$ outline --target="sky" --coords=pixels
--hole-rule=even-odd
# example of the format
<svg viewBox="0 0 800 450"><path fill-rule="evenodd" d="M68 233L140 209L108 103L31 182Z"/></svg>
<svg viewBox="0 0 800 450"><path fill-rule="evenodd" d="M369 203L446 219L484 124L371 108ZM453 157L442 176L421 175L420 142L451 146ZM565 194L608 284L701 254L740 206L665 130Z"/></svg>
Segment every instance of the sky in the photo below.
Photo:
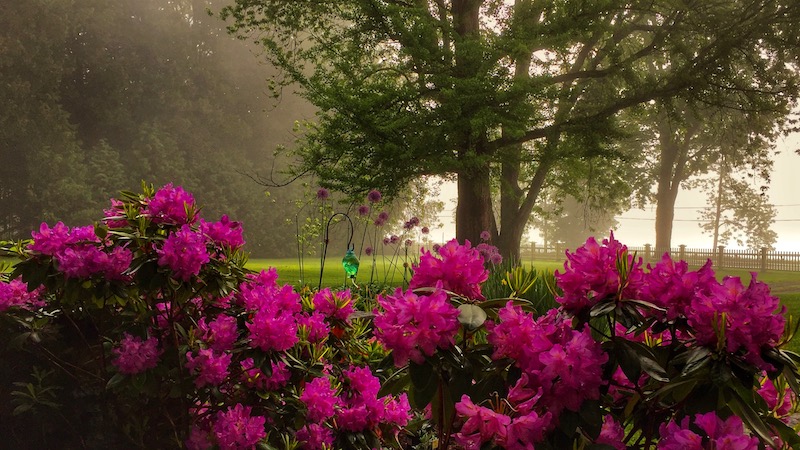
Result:
<svg viewBox="0 0 800 450"><path fill-rule="evenodd" d="M800 251L800 156L793 151L800 148L800 133L793 133L777 142L777 149L780 153L776 156L768 192L771 201L777 211L776 221L771 228L779 235L775 250L796 252ZM677 198L672 240L673 246L684 245L691 248L711 248L713 238L702 233L697 220L699 216L698 209L705 207L705 195L698 191L680 191ZM615 231L615 237L628 246L641 246L655 243L655 204L644 209L632 209L624 213L617 218L619 226ZM440 218L444 227L432 229L431 237L445 241L455 237L454 213L456 202L456 189L455 182L444 183L441 189L439 199L445 202L445 210ZM535 229L525 239L535 242L543 242Z"/></svg>

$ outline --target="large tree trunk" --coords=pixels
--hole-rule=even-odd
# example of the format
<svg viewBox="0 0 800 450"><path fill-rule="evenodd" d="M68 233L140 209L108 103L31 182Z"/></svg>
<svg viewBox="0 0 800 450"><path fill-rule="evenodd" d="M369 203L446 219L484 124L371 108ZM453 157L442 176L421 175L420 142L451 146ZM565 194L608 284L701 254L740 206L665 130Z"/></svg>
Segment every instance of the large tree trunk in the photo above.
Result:
<svg viewBox="0 0 800 450"><path fill-rule="evenodd" d="M489 231L492 235L495 231L490 186L490 174L488 166L459 173L457 182L458 194L458 201L456 211L456 238L461 242L468 240L474 245L480 244L480 235L482 231Z"/></svg>
<svg viewBox="0 0 800 450"><path fill-rule="evenodd" d="M660 165L658 174L656 200L656 218L655 225L656 239L655 250L658 258L664 253L670 251L676 198L683 180L688 156L688 149L694 131L691 127L681 139L665 119L659 126Z"/></svg>

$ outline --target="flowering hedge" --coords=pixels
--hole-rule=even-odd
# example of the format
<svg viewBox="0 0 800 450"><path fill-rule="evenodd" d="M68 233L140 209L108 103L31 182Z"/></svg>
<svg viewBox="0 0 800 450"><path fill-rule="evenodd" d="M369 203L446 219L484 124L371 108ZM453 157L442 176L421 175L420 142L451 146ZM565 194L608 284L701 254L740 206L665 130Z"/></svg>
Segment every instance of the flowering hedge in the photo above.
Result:
<svg viewBox="0 0 800 450"><path fill-rule="evenodd" d="M486 299L481 289L489 274L484 250L454 241L421 254L408 289L387 290L373 299L348 290L311 290L278 284L275 269L254 273L246 269L241 225L224 216L214 223L203 220L191 194L169 185L121 195L94 227L41 226L28 241L6 246L3 251L21 258L0 288L0 317L5 332L16 333L20 346L60 373L61 393L47 404L40 399L53 394L43 382L29 388L37 395L17 395L17 412L68 406L76 388L93 394L98 428L119 430L115 445L230 449L425 448L504 449L565 448L747 449L800 446L800 439L788 422L796 401L799 356L783 349L795 330L766 285L753 278L746 288L737 277L717 281L709 263L695 272L666 255L659 263L647 267L612 236L601 243L592 238L568 257L553 289L560 308L536 312L509 275L510 298Z"/></svg>

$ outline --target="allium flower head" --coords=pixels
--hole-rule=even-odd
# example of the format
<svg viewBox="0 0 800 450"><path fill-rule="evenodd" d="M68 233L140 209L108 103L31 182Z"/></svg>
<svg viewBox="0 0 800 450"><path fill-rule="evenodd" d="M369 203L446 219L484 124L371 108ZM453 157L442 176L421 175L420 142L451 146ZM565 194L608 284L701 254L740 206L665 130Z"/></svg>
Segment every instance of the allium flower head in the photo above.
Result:
<svg viewBox="0 0 800 450"><path fill-rule="evenodd" d="M318 189L318 190L316 194L316 198L319 200L323 201L328 199L330 195L329 189L323 188Z"/></svg>
<svg viewBox="0 0 800 450"><path fill-rule="evenodd" d="M266 418L262 416L252 416L252 408L241 404L237 404L224 411L220 411L216 415L213 427L213 432L219 445L221 450L235 450L254 449L257 443L267 436L265 428Z"/></svg>
<svg viewBox="0 0 800 450"><path fill-rule="evenodd" d="M374 222L375 227L376 226L382 226L388 221L389 217L388 213L384 211L383 211L378 214L378 215Z"/></svg>
<svg viewBox="0 0 800 450"><path fill-rule="evenodd" d="M156 367L159 361L159 357L162 352L158 347L158 341L154 336L144 340L126 333L120 343L119 347L112 350L116 357L111 363L122 373L128 375L134 375Z"/></svg>
<svg viewBox="0 0 800 450"><path fill-rule="evenodd" d="M379 341L392 350L395 363L398 367L403 365L410 359L418 363L423 363L425 355L431 356L437 348L445 349L454 345L454 337L460 326L458 319L459 311L450 304L446 293L438 289L429 295L417 295L410 289L404 293L399 287L392 296L379 295L377 299L382 311L375 310L376 316L374 320L375 335Z"/></svg>
<svg viewBox="0 0 800 450"><path fill-rule="evenodd" d="M364 252L366 256L370 256L372 255L374 251L372 247L371 246L367 246L364 250Z"/></svg>
<svg viewBox="0 0 800 450"><path fill-rule="evenodd" d="M491 238L491 233L487 230L482 230L480 234L480 239L483 241L489 241Z"/></svg>
<svg viewBox="0 0 800 450"><path fill-rule="evenodd" d="M159 256L158 261L158 265L169 267L172 271L174 277L179 280L188 281L194 276L198 275L204 265L211 260L206 247L206 241L204 237L201 233L194 232L188 225L183 225L180 230L169 235L161 248L157 250Z"/></svg>
<svg viewBox="0 0 800 450"><path fill-rule="evenodd" d="M218 247L226 246L232 249L237 249L243 246L245 242L243 236L243 230L240 222L230 220L227 215L223 215L219 222L207 222L201 219L200 224L200 232L206 236Z"/></svg>
<svg viewBox="0 0 800 450"><path fill-rule="evenodd" d="M617 268L617 260L621 257L627 258L630 272L627 276L627 282L623 294L629 298L636 298L643 274L641 257L638 261L633 261L633 255L627 254L627 247L614 239L613 232L608 239L604 239L600 245L592 236L573 253L567 252L567 260L564 264L564 272L555 271L555 276L558 284L565 294L557 299L565 310L573 314L577 314L603 300L618 293L622 279Z"/></svg>
<svg viewBox="0 0 800 450"><path fill-rule="evenodd" d="M371 190L367 195L367 200L371 203L376 203L382 200L382 195L380 191L376 190Z"/></svg>
<svg viewBox="0 0 800 450"><path fill-rule="evenodd" d="M192 213L196 210L195 198L181 187L173 187L171 182L157 191L154 195L148 202L142 214L150 217L153 223L162 224L183 224L192 223L196 220L196 216Z"/></svg>
<svg viewBox="0 0 800 450"><path fill-rule="evenodd" d="M420 231L421 231L422 234L429 234L430 230L427 226L423 226L425 227L422 227Z"/></svg>
<svg viewBox="0 0 800 450"><path fill-rule="evenodd" d="M359 216L365 216L369 215L370 209L371 208L367 205L361 205L357 208L357 212Z"/></svg>
<svg viewBox="0 0 800 450"><path fill-rule="evenodd" d="M409 285L412 290L421 287L433 287L441 280L442 288L472 299L482 300L486 299L481 293L481 284L487 280L489 273L484 266L484 260L479 251L471 247L470 242L466 241L464 245L460 245L457 240L453 239L439 249L438 253L439 257L434 256L431 252L423 250L418 263L413 266L414 273Z"/></svg>

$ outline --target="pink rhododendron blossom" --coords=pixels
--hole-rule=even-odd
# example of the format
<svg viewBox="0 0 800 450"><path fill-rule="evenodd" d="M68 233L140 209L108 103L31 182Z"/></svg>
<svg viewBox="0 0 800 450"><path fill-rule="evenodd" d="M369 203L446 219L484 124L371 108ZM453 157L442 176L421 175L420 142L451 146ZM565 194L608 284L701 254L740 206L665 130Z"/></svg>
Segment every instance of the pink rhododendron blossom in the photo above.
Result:
<svg viewBox="0 0 800 450"><path fill-rule="evenodd" d="M213 446L211 431L194 425L191 430L188 438L185 443L187 450L210 450Z"/></svg>
<svg viewBox="0 0 800 450"><path fill-rule="evenodd" d="M219 222L207 222L201 219L200 222L200 232L207 236L217 247L228 247L232 249L237 249L243 246L245 242L243 236L243 230L240 222L231 221L227 215L223 215Z"/></svg>
<svg viewBox="0 0 800 450"><path fill-rule="evenodd" d="M144 340L126 333L125 334L118 347L112 350L116 357L111 363L118 369L120 373L128 375L134 375L156 367L159 361L159 357L162 352L158 347L158 341L154 336Z"/></svg>
<svg viewBox="0 0 800 450"><path fill-rule="evenodd" d="M249 336L252 346L259 348L264 351L286 351L298 342L297 331L297 321L294 314L265 309L259 310L252 316L252 321L245 324L250 332Z"/></svg>
<svg viewBox="0 0 800 450"><path fill-rule="evenodd" d="M159 256L158 261L158 265L169 267L172 271L175 278L184 281L189 281L193 277L198 275L204 265L210 261L210 257L207 250L205 238L202 234L194 232L188 225L183 225L180 230L168 236L164 243L162 248L157 250Z"/></svg>
<svg viewBox="0 0 800 450"><path fill-rule="evenodd" d="M742 420L736 416L730 416L724 421L717 416L716 412L695 415L694 422L697 428L691 429L689 417L684 417L680 425L673 421L666 424L662 424L659 431L661 438L657 446L657 450L709 450L713 449L738 450L756 450L760 447L758 438L745 434L744 426Z"/></svg>
<svg viewBox="0 0 800 450"><path fill-rule="evenodd" d="M305 425L297 431L296 436L298 441L302 444L301 449L306 450L321 450L324 448L332 448L334 440L334 434L332 430L326 426L315 423Z"/></svg>
<svg viewBox="0 0 800 450"><path fill-rule="evenodd" d="M152 198L148 200L147 205L142 212L143 215L150 217L153 223L162 224L170 224L174 225L181 224L193 223L196 218L192 214L196 207L195 200L193 196L181 187L173 187L171 182L157 191ZM186 215L188 210L191 215Z"/></svg>
<svg viewBox="0 0 800 450"><path fill-rule="evenodd" d="M314 309L318 312L329 318L347 321L349 316L353 313L354 309L350 290L348 289L334 293L328 288L324 288L315 294L313 298Z"/></svg>
<svg viewBox="0 0 800 450"><path fill-rule="evenodd" d="M555 277L558 285L563 291L563 296L556 299L568 313L578 314L599 302L618 293L620 289L621 277L617 270L617 260L625 253L628 263L630 272L627 276L627 282L622 294L628 298L636 298L643 277L642 260L634 261L633 255L627 254L627 247L614 239L613 232L608 239L604 239L600 245L592 236L573 253L566 252L567 260L564 264L564 272L555 271Z"/></svg>
<svg viewBox="0 0 800 450"><path fill-rule="evenodd" d="M604 419L604 422L601 428L601 432L595 442L597 444L612 446L615 450L625 450L626 448L624 441L625 433L621 425L611 416L607 415Z"/></svg>
<svg viewBox="0 0 800 450"><path fill-rule="evenodd" d="M698 293L706 293L717 283L710 259L699 271L688 271L688 264L684 261L675 262L668 254L664 254L661 260L655 266L647 265L649 271L644 275L642 285L640 289L641 298L666 309L666 318L670 320L686 315L686 311L693 299Z"/></svg>
<svg viewBox="0 0 800 450"><path fill-rule="evenodd" d="M317 312L315 312L309 315L298 315L298 325L305 330L306 335L309 342L314 343L319 342L328 337L330 330L323 315Z"/></svg>
<svg viewBox="0 0 800 450"><path fill-rule="evenodd" d="M389 396L384 397L386 400L383 420L385 423L392 424L398 427L405 427L411 419L411 408L406 393L402 393L398 396L393 398Z"/></svg>
<svg viewBox="0 0 800 450"><path fill-rule="evenodd" d="M492 359L509 358L515 360L517 365L529 378L529 387L534 389L543 388L543 394L539 402L557 415L565 408L576 412L585 399L599 399L599 388L602 383L602 366L608 359L608 355L602 351L601 345L592 338L588 326L581 330L572 330L570 322L553 310L536 319L511 302L498 312L499 324L487 322L487 340L495 348Z"/></svg>
<svg viewBox="0 0 800 450"><path fill-rule="evenodd" d="M307 383L299 399L307 407L307 419L312 422L319 423L333 416L335 412L335 408L338 404L338 399L336 395L336 389L332 388L330 380L326 377L318 377Z"/></svg>
<svg viewBox="0 0 800 450"><path fill-rule="evenodd" d="M64 247L55 253L54 259L57 263L57 268L64 274L66 278L81 279L89 278L96 274L102 274L104 278L111 280L119 280L125 278L124 272L128 269L133 258L133 253L124 247L114 247L109 253L93 244L76 244Z"/></svg>
<svg viewBox="0 0 800 450"><path fill-rule="evenodd" d="M725 348L730 353L743 352L744 360L766 370L773 370L772 366L764 361L761 356L762 350L774 347L779 341L783 333L785 321L784 314L785 306L776 314L780 304L778 297L771 296L767 285L757 281L754 272L749 286L745 289L738 277L726 277L721 284L713 286L708 293L701 293L694 297L687 313L688 323L695 331L697 343L701 345L716 348L718 344L715 327L724 326Z"/></svg>
<svg viewBox="0 0 800 450"><path fill-rule="evenodd" d="M482 444L494 439L496 443L501 442L505 442L507 438L507 428L511 421L510 417L485 407L476 405L472 401L467 395L463 395L460 400L455 406L457 416L464 421L459 432L454 435L455 442L467 449L480 449Z"/></svg>
<svg viewBox="0 0 800 450"><path fill-rule="evenodd" d="M243 382L249 387L264 390L276 390L286 386L291 376L291 374L286 364L281 361L275 362L271 362L271 374L267 376L260 368L255 367L253 358L246 358L241 361L242 377Z"/></svg>
<svg viewBox="0 0 800 450"><path fill-rule="evenodd" d="M378 295L377 300L382 311L375 310L374 326L376 339L392 351L395 363L398 367L404 365L409 359L422 364L426 355L431 357L437 348L445 349L454 345L454 338L460 326L458 319L459 311L449 303L447 294L439 289L428 295L415 295L410 288L405 293L399 287L392 296ZM436 287L442 287L439 282Z"/></svg>
<svg viewBox="0 0 800 450"><path fill-rule="evenodd" d="M124 204L122 201L111 198L111 208L103 210L104 214L103 222L110 228L120 228L127 227L129 224L126 218L126 212L124 208Z"/></svg>
<svg viewBox="0 0 800 450"><path fill-rule="evenodd" d="M261 440L266 437L266 431L264 427L266 422L266 418L262 416L251 416L252 408L241 404L236 404L225 411L221 411L216 414L215 420L213 426L213 432L219 445L221 450L235 450L254 449L257 443Z"/></svg>
<svg viewBox="0 0 800 450"><path fill-rule="evenodd" d="M509 450L527 450L535 448L535 444L541 441L545 438L547 432L553 428L554 423L552 412L546 412L542 414L535 411L532 411L527 413L518 415L512 418L506 429L506 436L504 440L497 443Z"/></svg>
<svg viewBox="0 0 800 450"><path fill-rule="evenodd" d="M40 287L32 291L28 291L28 284L18 279L14 279L6 283L0 281L0 314L12 307L17 307L28 310L33 310L43 306L45 304L41 297L43 292L44 288Z"/></svg>
<svg viewBox="0 0 800 450"><path fill-rule="evenodd" d="M771 411L779 418L786 418L791 412L793 404L793 395L791 390L786 385L783 390L779 392L773 381L769 378L765 377L760 388L757 391L766 402L769 409Z"/></svg>
<svg viewBox="0 0 800 450"><path fill-rule="evenodd" d="M418 264L413 265L414 273L410 281L409 288L414 289L421 287L434 287L438 281L442 283L442 288L471 299L484 300L484 296L481 293L481 284L488 279L488 272L484 266L484 259L478 250L471 247L470 241L466 241L462 246L454 239L439 248L438 253L439 257L434 256L431 252L423 250Z"/></svg>
<svg viewBox="0 0 800 450"><path fill-rule="evenodd" d="M206 317L201 317L198 323L198 327L199 337L211 348L219 352L233 349L234 344L238 336L237 320L233 317L221 313L218 317L206 325Z"/></svg>
<svg viewBox="0 0 800 450"><path fill-rule="evenodd" d="M39 253L43 255L53 256L67 247L74 244L100 243L100 239L96 236L93 226L77 227L71 229L59 221L52 229L45 223L41 223L39 232L32 232L33 242L27 246L30 251Z"/></svg>
<svg viewBox="0 0 800 450"><path fill-rule="evenodd" d="M229 375L228 369L233 355L226 353L219 353L209 349L199 349L196 354L190 351L186 355L186 367L196 375L195 384L198 388L208 385L217 386L221 384Z"/></svg>

